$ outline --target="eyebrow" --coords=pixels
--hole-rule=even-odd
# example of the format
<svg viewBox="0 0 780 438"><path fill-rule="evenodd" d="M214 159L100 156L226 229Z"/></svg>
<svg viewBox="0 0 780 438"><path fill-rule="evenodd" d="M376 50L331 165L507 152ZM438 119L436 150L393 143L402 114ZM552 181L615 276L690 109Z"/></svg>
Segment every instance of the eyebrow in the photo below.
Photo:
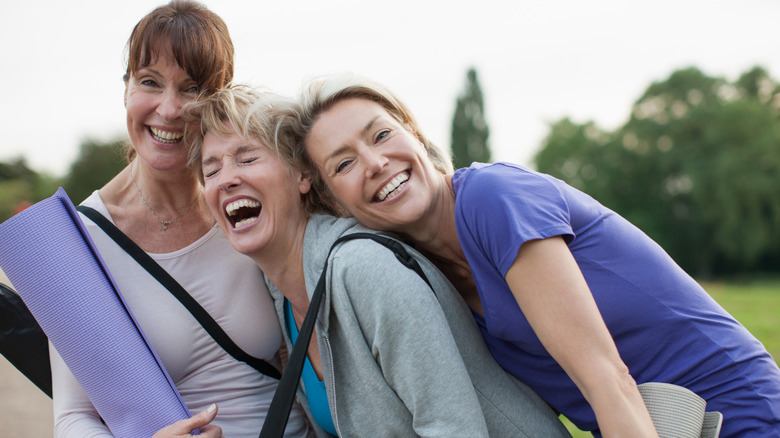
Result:
<svg viewBox="0 0 780 438"><path fill-rule="evenodd" d="M201 162L201 166L203 167L217 161L220 161L213 155L205 159Z"/></svg>
<svg viewBox="0 0 780 438"><path fill-rule="evenodd" d="M137 77L139 72L145 72L154 76L159 77L164 76L160 70L147 66L143 67L137 69L133 76ZM191 77L185 70L187 80L199 85L197 81Z"/></svg>
<svg viewBox="0 0 780 438"><path fill-rule="evenodd" d="M350 146L346 145L346 144L339 147L325 157L324 161L326 162L336 156L341 154L341 153ZM376 116L369 120L360 132L364 134L369 131L374 124L381 116L381 114Z"/></svg>
<svg viewBox="0 0 780 438"><path fill-rule="evenodd" d="M147 66L140 67L136 69L136 73L143 72L152 73L150 74L161 76L159 75L163 75L158 70L147 65Z"/></svg>
<svg viewBox="0 0 780 438"><path fill-rule="evenodd" d="M249 144L245 144L247 145L242 145L235 149L236 150L232 152L228 155L236 156L246 152L250 150L258 150L262 148ZM202 160L201 166L205 166L214 162L220 161L219 159L213 155L212 155Z"/></svg>

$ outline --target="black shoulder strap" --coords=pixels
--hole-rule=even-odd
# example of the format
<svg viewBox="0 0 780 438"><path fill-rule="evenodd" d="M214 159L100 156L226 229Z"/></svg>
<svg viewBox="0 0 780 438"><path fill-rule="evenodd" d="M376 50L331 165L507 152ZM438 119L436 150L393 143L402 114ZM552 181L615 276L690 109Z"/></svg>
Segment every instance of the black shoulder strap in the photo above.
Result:
<svg viewBox="0 0 780 438"><path fill-rule="evenodd" d="M335 243L339 243L350 240L357 239L370 239L375 241L390 249L401 263L408 268L416 272L425 282L435 294L435 291L416 259L415 259L407 252L402 243L397 240L378 234L372 233L359 232L340 237Z"/></svg>
<svg viewBox="0 0 780 438"><path fill-rule="evenodd" d="M105 232L180 301L219 345L234 358L251 366L264 375L279 379L281 374L275 367L263 360L250 355L240 348L227 334L203 307L166 271L135 243L99 212L89 207L81 205L76 208L98 225Z"/></svg>
<svg viewBox="0 0 780 438"><path fill-rule="evenodd" d="M316 318L325 290L325 281L329 257L336 246L345 241L362 238L374 240L391 250L402 264L416 272L435 293L434 289L416 260L412 257L398 241L381 235L370 233L353 233L341 237L334 242L330 249L306 314L299 331L299 335L292 349L288 362L273 398L260 434L259 438L277 438L282 437L287 423L298 385Z"/></svg>

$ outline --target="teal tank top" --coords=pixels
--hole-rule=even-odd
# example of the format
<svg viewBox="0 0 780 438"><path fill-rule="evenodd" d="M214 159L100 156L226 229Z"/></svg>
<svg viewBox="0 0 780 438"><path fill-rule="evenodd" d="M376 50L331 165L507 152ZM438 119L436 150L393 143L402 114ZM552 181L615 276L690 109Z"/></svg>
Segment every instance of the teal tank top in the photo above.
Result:
<svg viewBox="0 0 780 438"><path fill-rule="evenodd" d="M311 414L316 423L324 430L332 435L337 436L337 434L329 408L328 400L324 382L320 381L315 372L307 356L302 373L302 378ZM296 342L299 333L294 319L289 301L285 298L284 302L285 324L288 334L293 344Z"/></svg>

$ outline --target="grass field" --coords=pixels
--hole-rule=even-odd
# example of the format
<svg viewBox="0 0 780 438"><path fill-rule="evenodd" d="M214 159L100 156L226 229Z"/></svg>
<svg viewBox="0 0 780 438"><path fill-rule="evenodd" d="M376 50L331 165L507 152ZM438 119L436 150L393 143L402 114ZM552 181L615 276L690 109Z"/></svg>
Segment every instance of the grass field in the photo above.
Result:
<svg viewBox="0 0 780 438"><path fill-rule="evenodd" d="M780 279L759 279L753 281L707 282L702 284L709 294L763 343L769 352L776 360L780 359ZM568 421L564 421L574 438L591 437L590 433L580 431Z"/></svg>

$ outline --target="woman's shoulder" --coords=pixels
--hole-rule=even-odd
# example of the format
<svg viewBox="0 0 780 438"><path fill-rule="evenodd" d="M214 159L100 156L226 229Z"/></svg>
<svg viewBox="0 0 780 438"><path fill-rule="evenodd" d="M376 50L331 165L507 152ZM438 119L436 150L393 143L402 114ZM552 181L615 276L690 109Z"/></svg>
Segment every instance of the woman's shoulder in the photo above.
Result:
<svg viewBox="0 0 780 438"><path fill-rule="evenodd" d="M376 290L389 287L395 290L414 288L425 285L415 271L404 261L409 257L413 258L419 263L420 255L393 236L358 227L354 230L376 236L381 240L376 240L369 237L361 237L355 238L341 244L333 251L331 259L334 275L339 277L350 286L350 293L360 293L363 288L368 294L373 294ZM383 244L383 239L389 243Z"/></svg>
<svg viewBox="0 0 780 438"><path fill-rule="evenodd" d="M459 183L463 181L474 179L491 178L522 175L535 176L541 176L542 174L519 164L508 162L502 162L488 163L474 162L468 167L461 168L456 170L453 175L453 179L454 183Z"/></svg>
<svg viewBox="0 0 780 438"><path fill-rule="evenodd" d="M551 203L558 205L565 205L565 183L553 177L516 164L500 162L489 164L476 163L468 168L458 170L453 177L452 184L456 199L456 210L469 216L486 214L491 217L493 212L510 207L514 209L530 209L537 208L540 204L547 205ZM473 208L478 205L482 208Z"/></svg>
<svg viewBox="0 0 780 438"><path fill-rule="evenodd" d="M452 181L453 189L457 197L473 197L476 201L492 194L515 193L519 190L525 191L540 190L557 190L559 181L550 176L517 164L506 162L498 162L496 163L474 163L470 167L457 170L453 176Z"/></svg>
<svg viewBox="0 0 780 438"><path fill-rule="evenodd" d="M93 209L113 223L115 222L110 212L99 191L95 190L78 205L88 207ZM99 228L98 225L90 220L84 220L84 224L91 233ZM86 216L82 217L86 219Z"/></svg>
<svg viewBox="0 0 780 438"><path fill-rule="evenodd" d="M397 255L398 251L406 252L427 268L427 261L422 256L400 240L397 236L372 230L350 218L337 218L315 215L311 219L306 231L304 250L304 269L307 287L312 288L318 281L327 257L329 273L332 279L330 294L335 295L344 294L352 299L359 295L373 302L396 299L408 292L413 292L422 287L428 287L415 272L402 263ZM364 235L366 234L389 240L390 247ZM335 242L341 237L360 234L364 236L351 238L334 246ZM394 294L381 294L376 291L392 289Z"/></svg>
<svg viewBox="0 0 780 438"><path fill-rule="evenodd" d="M317 271L317 276L330 251L332 245L337 239L359 223L353 218L341 218L323 214L314 214L308 220L304 234L303 251L305 268L311 267L313 271Z"/></svg>
<svg viewBox="0 0 780 438"><path fill-rule="evenodd" d="M94 190L88 197L83 200L80 204L94 209L106 215L107 211L106 205L101 196L98 190Z"/></svg>

